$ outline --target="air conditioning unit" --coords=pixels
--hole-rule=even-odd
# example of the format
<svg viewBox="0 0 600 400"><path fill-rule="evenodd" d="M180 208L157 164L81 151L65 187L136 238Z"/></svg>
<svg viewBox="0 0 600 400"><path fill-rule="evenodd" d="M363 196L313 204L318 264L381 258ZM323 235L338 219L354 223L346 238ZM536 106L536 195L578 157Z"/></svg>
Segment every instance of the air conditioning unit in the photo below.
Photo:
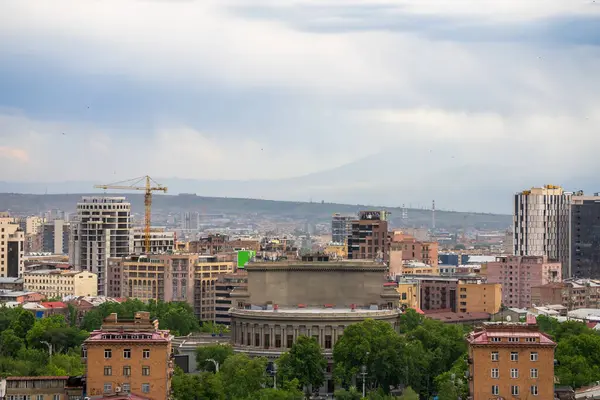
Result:
<svg viewBox="0 0 600 400"><path fill-rule="evenodd" d="M120 393L122 392L122 388L120 386L116 386L118 387L115 387L115 391L116 393Z"/></svg>

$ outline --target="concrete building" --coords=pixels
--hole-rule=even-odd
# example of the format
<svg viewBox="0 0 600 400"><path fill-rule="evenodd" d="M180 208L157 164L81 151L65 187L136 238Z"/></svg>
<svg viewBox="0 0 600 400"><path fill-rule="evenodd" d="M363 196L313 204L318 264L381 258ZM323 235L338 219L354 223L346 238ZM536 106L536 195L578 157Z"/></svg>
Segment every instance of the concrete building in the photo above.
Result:
<svg viewBox="0 0 600 400"><path fill-rule="evenodd" d="M395 231L391 238L391 244L396 249L402 251L402 257L403 261L418 261L434 267L434 268L438 266L438 242L428 242L420 241L413 237L403 233L402 231Z"/></svg>
<svg viewBox="0 0 600 400"><path fill-rule="evenodd" d="M121 291L118 297L136 298L143 301L158 300L166 302L175 301L183 301L193 306L196 316L203 321L216 321L216 283L220 275L234 273L234 261L222 261L218 256L203 256L196 254L159 254L143 256L131 256L120 260L116 259L109 260L110 266L110 281L116 281L119 275ZM116 290L109 288L110 293L116 294Z"/></svg>
<svg viewBox="0 0 600 400"><path fill-rule="evenodd" d="M15 219L10 217L8 213L0 212L0 277L21 277L24 270L24 233Z"/></svg>
<svg viewBox="0 0 600 400"><path fill-rule="evenodd" d="M30 399L41 400L62 400L83 399L83 379L80 377L56 376L10 376L0 381L0 387L6 388L3 399L10 400Z"/></svg>
<svg viewBox="0 0 600 400"><path fill-rule="evenodd" d="M23 284L24 282L22 277L0 277L0 291L23 291Z"/></svg>
<svg viewBox="0 0 600 400"><path fill-rule="evenodd" d="M97 275L87 271L74 271L55 269L49 269L47 270L38 270L25 272L23 275L24 285L24 290L40 293L47 298L62 298L68 296L97 296Z"/></svg>
<svg viewBox="0 0 600 400"><path fill-rule="evenodd" d="M230 325L231 319L229 312L230 309L235 306L231 293L235 290L247 290L248 282L248 274L244 271L236 273L219 275L215 287L215 323L225 325Z"/></svg>
<svg viewBox="0 0 600 400"><path fill-rule="evenodd" d="M486 399L512 399L516 398L527 399L533 398L546 399L554 399L554 351L556 344L546 335L540 332L537 325L490 323L470 333L468 338L469 376L469 382L470 398L475 400Z"/></svg>
<svg viewBox="0 0 600 400"><path fill-rule="evenodd" d="M420 308L419 305L419 301L420 297L419 292L419 283L416 281L407 280L399 281L396 289L400 295L399 304L401 309L411 308L416 310Z"/></svg>
<svg viewBox="0 0 600 400"><path fill-rule="evenodd" d="M568 311L581 308L600 308L600 281L588 279L575 279L573 278L566 281L557 283L549 283L545 285L532 287L532 305L540 306L553 305L561 305L567 308Z"/></svg>
<svg viewBox="0 0 600 400"><path fill-rule="evenodd" d="M514 248L513 255L522 256L547 256L548 260L561 262L563 268L562 277L569 277L569 222L571 193L563 191L562 187L551 185L547 185L541 188L534 188L515 194L514 199L513 230L513 244Z"/></svg>
<svg viewBox="0 0 600 400"><path fill-rule="evenodd" d="M348 237L347 246L348 244L348 259L381 259L387 262L389 258L389 253L390 243L388 230L387 213L384 211L361 211L359 214L359 220L352 220L351 231Z"/></svg>
<svg viewBox="0 0 600 400"><path fill-rule="evenodd" d="M30 216L26 217L18 218L19 227L23 230L26 235L35 235L41 233L42 228L44 223L44 219L38 216Z"/></svg>
<svg viewBox="0 0 600 400"><path fill-rule="evenodd" d="M78 269L89 271L98 275L98 295L105 295L107 283L107 271L108 259L112 257L124 257L129 255L130 249L131 223L131 204L123 197L83 197L82 201L77 204L77 216L71 224L71 231L69 247L69 262Z"/></svg>
<svg viewBox="0 0 600 400"><path fill-rule="evenodd" d="M344 216L338 213L337 213L332 216L331 226L332 236L332 242L338 244L345 244L352 230L352 221L355 217L348 216Z"/></svg>
<svg viewBox="0 0 600 400"><path fill-rule="evenodd" d="M302 260L249 263L246 267L248 278L247 290L234 291L235 306L231 311L231 339L235 351L253 356L263 356L274 362L282 353L289 350L299 336L313 337L318 341L329 364L326 374L326 383L320 390L322 395L332 394L336 386L331 373L333 348L348 325L370 318L385 321L397 328L399 313L398 305L399 295L394 287L384 288L386 266L380 262L364 260L344 261L316 261L312 256L305 256Z"/></svg>
<svg viewBox="0 0 600 400"><path fill-rule="evenodd" d="M197 212L184 212L181 216L181 230L188 230L195 231L199 230L200 226L200 214Z"/></svg>
<svg viewBox="0 0 600 400"><path fill-rule="evenodd" d="M42 251L54 254L69 254L69 247L70 225L67 221L56 219L51 222L46 222L42 228Z"/></svg>
<svg viewBox="0 0 600 400"><path fill-rule="evenodd" d="M508 307L527 308L532 306L532 287L539 286L554 282L560 282L562 269L560 262L549 262L547 256L501 256L496 258L496 262L489 262L482 267L481 274L486 277L489 283L498 283L502 285L503 304Z"/></svg>
<svg viewBox="0 0 600 400"><path fill-rule="evenodd" d="M163 228L152 228L150 234L150 254L165 254L174 252L175 248L175 232L170 232ZM136 227L131 229L130 243L131 255L139 255L146 254L145 241L145 235L144 228Z"/></svg>
<svg viewBox="0 0 600 400"><path fill-rule="evenodd" d="M458 312L469 313L483 313L494 314L500 311L502 303L502 287L500 284L486 283L476 283L460 282L460 280L457 288L458 302Z"/></svg>
<svg viewBox="0 0 600 400"><path fill-rule="evenodd" d="M133 320L119 319L115 313L106 318L100 330L93 331L84 343L82 350L86 365L86 381L87 391L86 396L105 396L130 393L152 400L162 400L170 398L171 386L171 377L174 371L173 367L171 345L172 337L168 330L158 330L158 321L151 321L149 312L137 312Z"/></svg>
<svg viewBox="0 0 600 400"><path fill-rule="evenodd" d="M44 252L43 247L43 237L41 233L35 234L25 234L24 239L24 253L26 254L39 253Z"/></svg>
<svg viewBox="0 0 600 400"><path fill-rule="evenodd" d="M572 197L570 219L570 238L569 242L570 248L568 267L568 276L579 278L600 278L600 197L597 192L594 196L584 196L578 194Z"/></svg>

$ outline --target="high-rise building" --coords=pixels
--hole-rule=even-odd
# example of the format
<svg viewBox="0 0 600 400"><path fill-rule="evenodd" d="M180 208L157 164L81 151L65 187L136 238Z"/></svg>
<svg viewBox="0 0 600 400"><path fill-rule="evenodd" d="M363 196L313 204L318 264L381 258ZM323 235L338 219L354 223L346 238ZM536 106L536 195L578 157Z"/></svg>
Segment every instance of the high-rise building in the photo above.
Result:
<svg viewBox="0 0 600 400"><path fill-rule="evenodd" d="M42 251L54 254L69 254L69 246L70 224L61 219L56 219L52 221L44 224L42 230Z"/></svg>
<svg viewBox="0 0 600 400"><path fill-rule="evenodd" d="M101 329L91 332L90 336L84 343L82 350L86 365L86 380L87 392L85 396L103 398L129 398L129 394L136 395L140 398L154 400L162 400L171 398L171 377L173 373L172 346L172 336L168 330L158 330L158 320L151 321L149 312L136 312L133 320L127 320L118 318L117 314L112 314L104 320Z"/></svg>
<svg viewBox="0 0 600 400"><path fill-rule="evenodd" d="M348 238L348 259L381 259L386 262L389 258L390 241L388 232L387 211L361 211L359 214L359 219L351 221L351 232Z"/></svg>
<svg viewBox="0 0 600 400"><path fill-rule="evenodd" d="M44 218L46 222L51 222L57 219L60 220L67 220L67 216L65 212L61 210L57 209L53 209L44 213Z"/></svg>
<svg viewBox="0 0 600 400"><path fill-rule="evenodd" d="M21 228L25 233L27 235L40 233L44 222L43 218L36 216L30 216L24 217L19 219L19 224Z"/></svg>
<svg viewBox="0 0 600 400"><path fill-rule="evenodd" d="M528 325L516 323L506 324L493 323L484 325L468 335L468 348L469 368L468 372L470 399L549 399L554 399L554 351L556 344L545 334L539 331L537 325Z"/></svg>
<svg viewBox="0 0 600 400"><path fill-rule="evenodd" d="M199 228L200 220L200 216L198 212L183 212L181 218L181 229L186 230L198 230Z"/></svg>
<svg viewBox="0 0 600 400"><path fill-rule="evenodd" d="M75 268L96 273L98 277L98 295L102 296L106 294L108 259L112 257L125 257L130 253L131 219L131 204L127 202L125 197L83 197L82 201L77 204L77 216L71 224L71 231L69 243L69 261Z"/></svg>
<svg viewBox="0 0 600 400"><path fill-rule="evenodd" d="M572 199L571 203L570 226L570 250L568 266L568 275L579 278L600 278L600 194L597 193L593 196L584 196L583 193L577 193Z"/></svg>
<svg viewBox="0 0 600 400"><path fill-rule="evenodd" d="M549 260L562 262L563 276L568 278L569 242L569 225L570 203L572 193L563 191L562 187L551 185L547 185L541 188L534 188L515 194L514 199L513 230L513 242L514 250L513 255L522 256L547 256Z"/></svg>
<svg viewBox="0 0 600 400"><path fill-rule="evenodd" d="M150 254L161 254L174 252L175 247L175 233L167 231L163 228L152 228L150 232ZM145 233L144 228L140 228L136 227L131 230L130 245L131 254L137 255L146 254L145 243Z"/></svg>
<svg viewBox="0 0 600 400"><path fill-rule="evenodd" d="M331 224L332 234L332 242L337 243L344 244L348 238L351 232L352 228L352 221L354 217L346 216L337 213L333 215Z"/></svg>
<svg viewBox="0 0 600 400"><path fill-rule="evenodd" d="M17 221L5 212L0 212L0 277L21 277L24 271L24 233L21 229Z"/></svg>
<svg viewBox="0 0 600 400"><path fill-rule="evenodd" d="M504 305L508 307L529 308L532 304L532 288L554 282L561 282L561 264L558 262L550 262L546 256L498 256L495 262L488 262L482 267L481 274L486 277L489 283L498 283L502 285L502 300Z"/></svg>

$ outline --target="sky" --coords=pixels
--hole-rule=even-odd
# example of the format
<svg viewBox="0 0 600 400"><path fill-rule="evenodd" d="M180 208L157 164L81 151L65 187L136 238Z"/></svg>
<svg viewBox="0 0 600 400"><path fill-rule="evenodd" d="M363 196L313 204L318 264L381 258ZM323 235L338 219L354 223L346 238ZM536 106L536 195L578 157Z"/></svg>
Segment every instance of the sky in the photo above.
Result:
<svg viewBox="0 0 600 400"><path fill-rule="evenodd" d="M510 212L510 194L525 188L549 183L593 192L600 159L596 154L600 144L600 1L393 0L101 0L1 0L0 5L0 181L46 183L72 181L107 183L149 174L159 181L177 178L200 182L188 191L200 194L292 200L322 199L334 202L395 205L436 203L444 209ZM234 184L222 189L228 182L255 181L255 191Z"/></svg>

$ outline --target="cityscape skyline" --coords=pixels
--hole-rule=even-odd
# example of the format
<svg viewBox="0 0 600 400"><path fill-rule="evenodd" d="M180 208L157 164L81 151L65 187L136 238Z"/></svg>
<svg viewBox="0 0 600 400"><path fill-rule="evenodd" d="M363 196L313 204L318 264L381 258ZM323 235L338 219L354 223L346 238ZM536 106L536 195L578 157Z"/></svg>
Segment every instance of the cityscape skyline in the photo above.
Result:
<svg viewBox="0 0 600 400"><path fill-rule="evenodd" d="M599 166L595 155L598 81L593 79L599 57L597 38L585 30L597 23L600 7L593 3L564 4L555 0L540 8L512 2L500 7L493 1L463 1L451 9L437 2L424 7L412 2L355 2L341 6L329 1L316 8L309 0L283 5L260 0L251 6L238 1L94 3L85 5L68 0L41 7L37 2L9 0L1 3L3 38L0 42L0 181L87 181L109 183L147 174L159 178L199 179L209 195L372 204L430 203L433 198L450 209L498 212L514 186L525 187L536 181L591 191L597 188L590 172ZM219 181L248 181L238 192L218 186ZM482 193L474 199L460 196L472 190ZM576 159L577 163L555 162ZM254 184L271 179L271 184Z"/></svg>

